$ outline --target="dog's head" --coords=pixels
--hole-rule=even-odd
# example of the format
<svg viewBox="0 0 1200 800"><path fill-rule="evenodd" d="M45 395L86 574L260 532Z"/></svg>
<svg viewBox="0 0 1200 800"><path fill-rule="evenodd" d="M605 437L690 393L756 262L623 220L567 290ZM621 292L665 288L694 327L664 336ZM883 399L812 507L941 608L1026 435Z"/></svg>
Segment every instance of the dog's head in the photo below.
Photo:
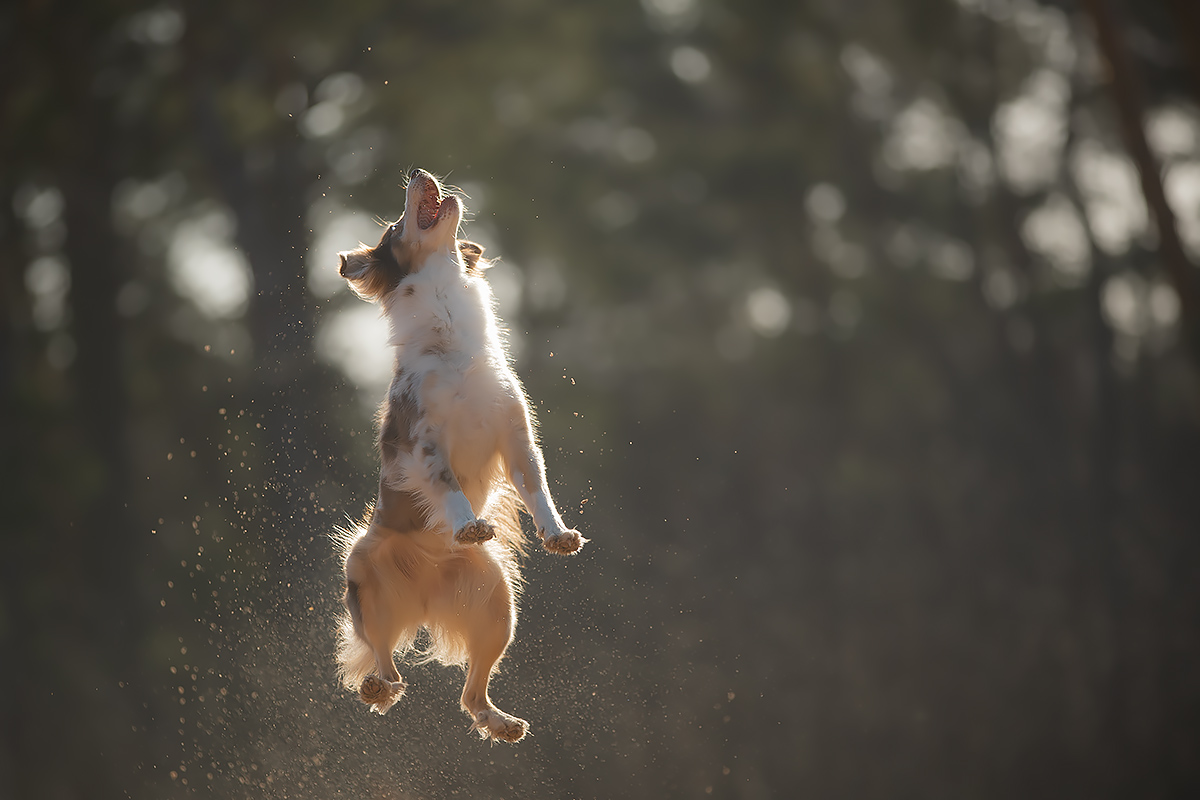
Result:
<svg viewBox="0 0 1200 800"><path fill-rule="evenodd" d="M486 264L482 259L483 248L475 243L457 239L457 233L463 217L463 205L456 195L447 192L433 175L420 169L412 171L407 187L404 212L399 219L386 228L377 246L361 245L356 249L339 253L340 272L357 294L368 300L379 301L396 288L407 274L421 269L435 255L442 254L451 262L465 269L474 270Z"/></svg>

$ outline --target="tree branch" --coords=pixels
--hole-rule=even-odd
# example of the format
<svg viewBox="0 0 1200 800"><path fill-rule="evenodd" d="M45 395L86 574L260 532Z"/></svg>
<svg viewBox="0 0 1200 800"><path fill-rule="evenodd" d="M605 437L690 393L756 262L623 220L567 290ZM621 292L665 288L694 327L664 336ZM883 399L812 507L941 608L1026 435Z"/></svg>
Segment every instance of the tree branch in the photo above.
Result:
<svg viewBox="0 0 1200 800"><path fill-rule="evenodd" d="M1183 338L1196 367L1200 371L1200 297L1197 293L1197 280L1194 267L1184 249L1177 229L1175 216L1166 198L1158 162L1149 146L1142 123L1143 103L1140 84L1134 64L1121 37L1115 17L1106 0L1081 0L1094 25L1098 44L1108 66L1109 87L1116 107L1119 123L1128 151L1138 170L1143 194L1154 218L1158 231L1160 256L1166 272L1180 299Z"/></svg>

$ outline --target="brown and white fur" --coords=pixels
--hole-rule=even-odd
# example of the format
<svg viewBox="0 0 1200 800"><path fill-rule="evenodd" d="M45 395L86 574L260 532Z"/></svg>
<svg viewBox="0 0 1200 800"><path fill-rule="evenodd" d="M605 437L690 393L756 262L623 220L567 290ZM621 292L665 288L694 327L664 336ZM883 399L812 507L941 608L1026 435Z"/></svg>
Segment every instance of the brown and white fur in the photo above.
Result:
<svg viewBox="0 0 1200 800"><path fill-rule="evenodd" d="M529 512L546 551L575 554L587 540L564 524L551 497L527 399L510 365L483 270L482 247L457 238L463 212L461 202L426 171L414 170L407 185L404 214L384 232L378 245L340 253L340 273L362 298L379 303L390 325L390 343L396 350L395 373L380 412L381 471L378 498L363 524L344 534L347 614L341 622L338 660L343 683L382 715L401 697L406 687L394 664L393 653L411 650L421 629L429 634L422 658L468 667L460 703L483 738L515 742L525 735L529 723L498 710L488 696L488 682L513 635L520 579L518 559L523 550L518 503Z"/></svg>

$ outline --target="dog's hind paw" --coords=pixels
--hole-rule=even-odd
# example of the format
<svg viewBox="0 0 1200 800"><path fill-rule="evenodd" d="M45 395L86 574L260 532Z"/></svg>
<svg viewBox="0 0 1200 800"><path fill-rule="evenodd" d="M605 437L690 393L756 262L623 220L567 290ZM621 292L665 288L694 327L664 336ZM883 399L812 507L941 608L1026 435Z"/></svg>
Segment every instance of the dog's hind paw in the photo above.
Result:
<svg viewBox="0 0 1200 800"><path fill-rule="evenodd" d="M454 533L454 541L460 544L478 544L493 539L496 535L496 528L490 521L483 519L478 519L462 527Z"/></svg>
<svg viewBox="0 0 1200 800"><path fill-rule="evenodd" d="M490 708L473 715L474 721L471 728L480 734L480 738L513 743L521 740L527 733L529 725L527 721L511 716L494 708Z"/></svg>
<svg viewBox="0 0 1200 800"><path fill-rule="evenodd" d="M371 707L372 711L384 715L403 695L407 687L403 681L387 681L375 675L368 675L362 682L359 689L360 699Z"/></svg>
<svg viewBox="0 0 1200 800"><path fill-rule="evenodd" d="M546 550L556 554L569 555L577 553L588 540L581 536L578 531L571 529L544 536L543 545Z"/></svg>

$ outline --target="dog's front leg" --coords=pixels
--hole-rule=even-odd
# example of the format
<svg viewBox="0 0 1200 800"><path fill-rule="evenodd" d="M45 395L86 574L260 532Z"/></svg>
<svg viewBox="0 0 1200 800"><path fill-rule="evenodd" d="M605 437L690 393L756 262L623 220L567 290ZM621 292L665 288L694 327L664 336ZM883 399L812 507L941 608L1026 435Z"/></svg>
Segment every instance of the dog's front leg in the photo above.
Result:
<svg viewBox="0 0 1200 800"><path fill-rule="evenodd" d="M416 454L419 468L416 472L422 486L418 487L429 501L435 524L440 519L452 533L454 541L461 544L479 543L493 538L496 534L495 527L489 521L477 518L471 505L449 465L448 460L433 436L419 440Z"/></svg>
<svg viewBox="0 0 1200 800"><path fill-rule="evenodd" d="M510 479L534 521L536 528L546 550L559 554L575 554L588 541L575 530L567 528L555 506L548 487L543 456L535 441L530 418L527 409L522 405L515 408L503 455Z"/></svg>

